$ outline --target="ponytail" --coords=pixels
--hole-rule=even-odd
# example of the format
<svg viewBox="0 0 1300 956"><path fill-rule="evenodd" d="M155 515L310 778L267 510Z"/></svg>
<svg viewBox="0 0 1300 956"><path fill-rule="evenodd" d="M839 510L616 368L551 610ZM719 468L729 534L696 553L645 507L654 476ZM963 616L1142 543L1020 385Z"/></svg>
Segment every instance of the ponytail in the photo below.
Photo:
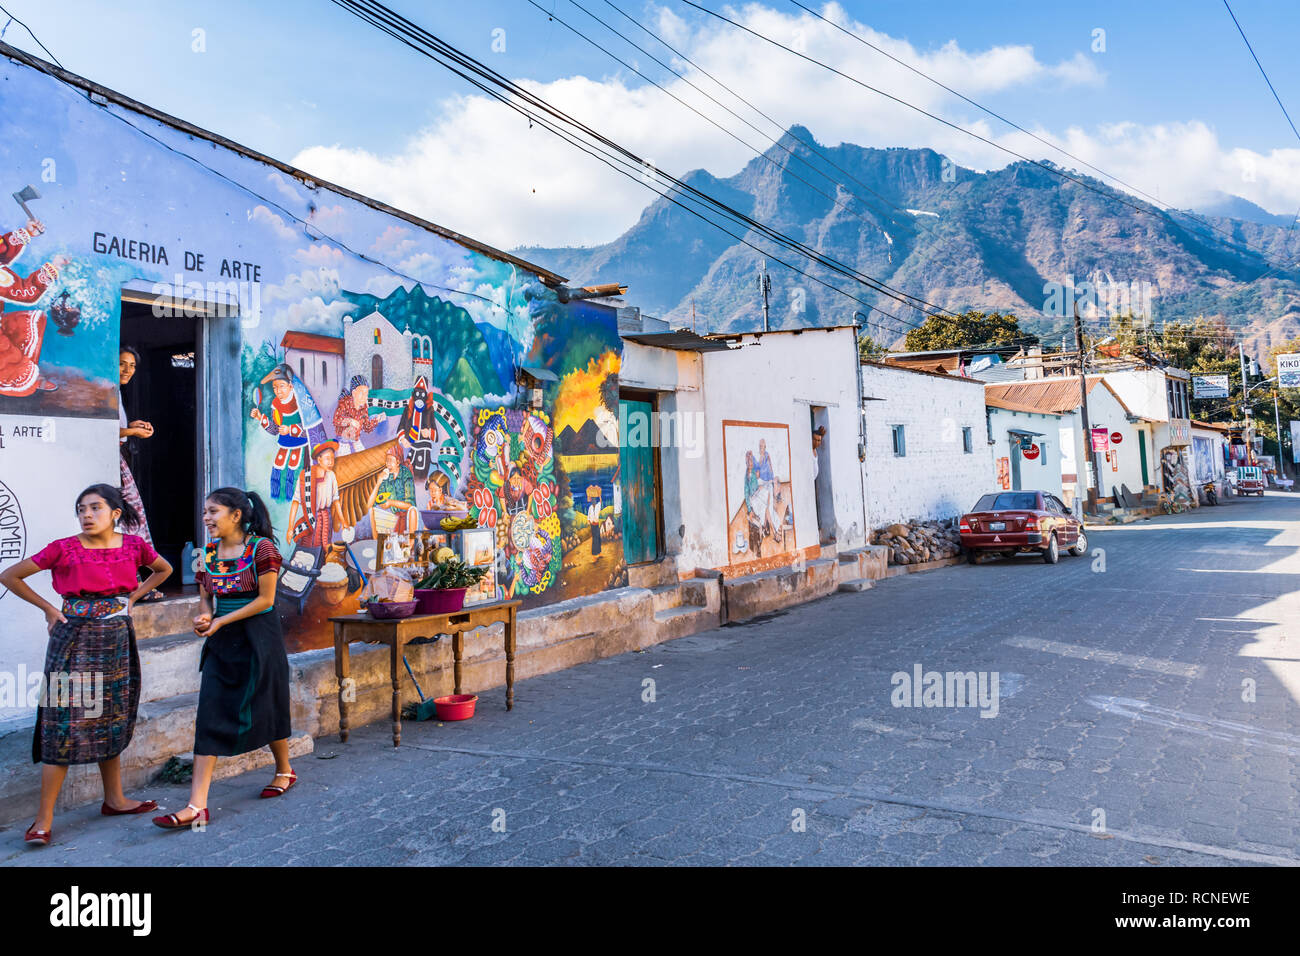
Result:
<svg viewBox="0 0 1300 956"><path fill-rule="evenodd" d="M242 490L232 487L224 487L213 491L208 495L208 499L240 513L241 526L247 533L274 540L274 533L268 508L261 497L255 492Z"/></svg>
<svg viewBox="0 0 1300 956"><path fill-rule="evenodd" d="M245 494L249 504L249 509L246 513L246 524L250 531L255 535L273 540L275 535L270 516L269 510L263 499L255 492L248 490Z"/></svg>
<svg viewBox="0 0 1300 956"><path fill-rule="evenodd" d="M104 499L110 509L120 511L120 521L125 528L138 528L141 524L141 519L139 514L136 510L124 497L122 490L118 487L107 484L99 483L86 488L78 495L75 506L79 507L84 498L91 495L96 495Z"/></svg>

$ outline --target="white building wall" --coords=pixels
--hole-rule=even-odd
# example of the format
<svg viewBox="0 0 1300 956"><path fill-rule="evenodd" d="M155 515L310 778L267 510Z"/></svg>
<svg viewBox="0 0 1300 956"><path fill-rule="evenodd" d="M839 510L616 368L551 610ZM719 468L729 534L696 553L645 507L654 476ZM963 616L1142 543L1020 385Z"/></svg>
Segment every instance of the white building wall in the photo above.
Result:
<svg viewBox="0 0 1300 956"><path fill-rule="evenodd" d="M1108 461L1105 453L1099 453L1100 465L1102 471L1099 494L1103 497L1108 497L1124 483L1132 493L1140 494L1142 489L1140 458L1138 446L1138 425L1129 421L1125 408L1107 388L1099 383L1089 395L1089 408L1090 424L1095 428L1106 427L1110 433L1120 433L1124 438L1118 446L1112 446L1111 457Z"/></svg>
<svg viewBox="0 0 1300 956"><path fill-rule="evenodd" d="M819 546L812 462L810 406L825 406L829 426L821 467L830 469L837 547L843 551L866 544L857 443L856 339L852 328L744 335L739 348L721 352L678 352L625 341L620 378L621 387L658 390L661 410L671 412L685 440L660 450L666 550L676 556L680 572L729 566L723 421L766 422L789 425L796 549Z"/></svg>
<svg viewBox="0 0 1300 956"><path fill-rule="evenodd" d="M956 517L968 509L982 493L992 489L994 480L988 448L983 383L975 380L923 373L890 366L863 364L862 369L864 397L877 400L864 402L866 429L866 458L864 473L869 527L874 529L895 521ZM906 457L894 456L891 425L904 425L906 444ZM962 428L971 428L972 451L964 452Z"/></svg>
<svg viewBox="0 0 1300 956"><path fill-rule="evenodd" d="M334 396L343 391L346 383L342 381L343 377L343 357L339 354L292 348L287 348L285 354L285 360L296 374L302 379L319 405L326 406Z"/></svg>
<svg viewBox="0 0 1300 956"><path fill-rule="evenodd" d="M1020 458L1021 488L1027 490L1042 490L1062 498L1062 460L1063 456L1062 419L1059 415L1038 414L988 407L988 415L993 444L989 448L993 473L995 480L999 459L1005 457L1010 461L1019 450L1012 448L1011 428L1043 433L1033 439L1040 449L1039 457L1032 461ZM1065 442L1073 445L1073 431L1066 429ZM1073 446L1067 452L1073 456Z"/></svg>

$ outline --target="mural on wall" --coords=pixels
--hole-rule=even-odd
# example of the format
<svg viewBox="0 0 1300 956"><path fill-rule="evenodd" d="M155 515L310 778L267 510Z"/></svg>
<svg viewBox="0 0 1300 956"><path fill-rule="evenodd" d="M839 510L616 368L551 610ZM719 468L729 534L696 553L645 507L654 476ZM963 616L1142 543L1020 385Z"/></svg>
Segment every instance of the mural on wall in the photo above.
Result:
<svg viewBox="0 0 1300 956"><path fill-rule="evenodd" d="M1162 480L1164 491L1177 499L1190 499L1191 496L1187 460L1182 448L1172 447L1167 447L1161 451Z"/></svg>
<svg viewBox="0 0 1300 956"><path fill-rule="evenodd" d="M328 645L328 617L354 609L364 577L373 571L377 535L439 529L441 520L467 515L494 534L496 599L522 599L528 608L626 583L619 528L612 515L617 457L617 415L607 405L617 400L618 340L613 311L588 309L582 322L540 282L513 287L505 303L515 320L499 325L476 320L467 309L416 286L399 285L384 297L330 288L312 297L313 309L338 312L335 324L256 330L244 340L243 373L249 416L245 434L246 467L250 483L265 474L277 527L286 526L283 606L291 650ZM541 408L523 407L519 368L544 368L556 378L543 391ZM315 395L306 383L310 374L320 383ZM554 422L565 423L558 438Z"/></svg>
<svg viewBox="0 0 1300 956"><path fill-rule="evenodd" d="M617 374L621 349L614 309L594 303L566 303L526 269L114 104L101 105L50 76L0 57L7 106L0 122L0 164L13 178L0 192L16 201L0 220L0 413L30 421L84 419L88 429L75 457L63 441L26 443L21 466L36 475L58 466L60 483L118 482L118 345L128 312L135 346L169 349L179 325L145 306L122 306L125 288L198 305L197 321L236 339L230 354L213 348L200 354L196 382L239 377L242 406L219 419L206 408L211 470L265 497L286 563L276 591L290 651L328 646L333 636L328 617L355 610L364 579L374 568L376 534L437 527L443 517L470 515L494 522L497 597L521 597L529 607L586 594L626 581L619 530L608 520L617 466ZM27 537L40 544L76 531L72 511L41 507ZM39 615L27 615L19 654L38 664L45 637ZM199 515L192 482L169 476L136 476L173 490ZM217 318L201 309L212 302L238 303L238 311ZM525 387L524 368L540 373L540 402ZM4 482L18 462L0 443Z"/></svg>
<svg viewBox="0 0 1300 956"><path fill-rule="evenodd" d="M746 562L795 551L795 533L788 424L723 421L723 435L728 526L727 535L730 563Z"/></svg>

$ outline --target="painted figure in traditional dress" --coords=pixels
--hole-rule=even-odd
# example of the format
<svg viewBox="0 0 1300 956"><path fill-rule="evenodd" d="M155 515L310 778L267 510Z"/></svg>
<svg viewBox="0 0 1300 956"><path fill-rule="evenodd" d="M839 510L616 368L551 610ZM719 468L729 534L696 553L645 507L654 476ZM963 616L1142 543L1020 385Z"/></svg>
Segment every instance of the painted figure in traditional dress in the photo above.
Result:
<svg viewBox="0 0 1300 956"><path fill-rule="evenodd" d="M46 314L37 308L17 311L4 311L0 316L0 396L25 397L39 390L54 390L59 386L41 378L38 364L46 325ZM25 227L0 235L0 302L9 302L22 306L35 305L57 280L60 270L71 260L65 255L55 256L25 278L10 267L34 238L45 231L39 220L31 219Z"/></svg>
<svg viewBox="0 0 1300 956"><path fill-rule="evenodd" d="M398 441L409 456L410 470L414 477L422 481L427 478L435 462L435 444L437 437L436 419L429 398L427 381L421 375L415 382L409 399L399 422Z"/></svg>
<svg viewBox="0 0 1300 956"><path fill-rule="evenodd" d="M411 467L406 463L401 445L391 445L386 452L384 469L376 480L366 503L371 517L372 535L413 532L419 530L421 525L415 494L415 480Z"/></svg>
<svg viewBox="0 0 1300 956"><path fill-rule="evenodd" d="M26 844L44 846L51 842L54 807L70 764L99 763L104 793L102 816L140 814L157 808L156 802L127 799L121 787L120 755L132 739L141 689L140 662L130 613L135 603L170 576L172 568L143 538L114 531L119 521L131 526L139 518L115 486L91 485L77 498L76 507L81 533L55 541L36 554L0 572L0 584L43 612L50 636L32 746L32 761L42 763L40 801L36 819L25 835ZM42 570L52 571L54 591L62 596L61 607L48 603L24 580ZM137 570L146 566L153 573L141 584Z"/></svg>
<svg viewBox="0 0 1300 956"><path fill-rule="evenodd" d="M368 406L369 398L369 385L362 375L354 375L347 390L341 392L333 418L334 431L344 454L355 453L364 450L364 445L360 441L362 433L370 433L382 422L383 416L370 414Z"/></svg>
<svg viewBox="0 0 1300 956"><path fill-rule="evenodd" d="M273 393L270 414L264 413L256 399L250 415L270 434L276 436L278 447L270 479L270 493L272 500L292 501L296 488L298 473L303 464L303 451L311 445L323 443L326 437L320 413L312 396L286 363L281 363L262 379L262 384L270 383Z"/></svg>
<svg viewBox="0 0 1300 956"><path fill-rule="evenodd" d="M297 483L296 492L289 510L290 538L303 547L327 547L331 545L336 521L340 531L345 527L338 484L334 469L338 444L333 441L326 441L313 448L311 466L303 470Z"/></svg>

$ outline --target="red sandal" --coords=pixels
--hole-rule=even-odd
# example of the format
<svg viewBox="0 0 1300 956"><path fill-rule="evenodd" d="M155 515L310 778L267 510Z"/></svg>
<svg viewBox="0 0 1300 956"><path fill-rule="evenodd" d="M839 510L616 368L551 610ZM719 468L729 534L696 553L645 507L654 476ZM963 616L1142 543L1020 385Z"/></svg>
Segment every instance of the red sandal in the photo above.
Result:
<svg viewBox="0 0 1300 956"><path fill-rule="evenodd" d="M152 822L157 826L164 829L174 829L191 828L195 823L201 821L204 825L211 820L208 808L199 808L187 803L187 808L195 811L196 815L189 820L183 821L179 820L177 812L153 818Z"/></svg>
<svg viewBox="0 0 1300 956"><path fill-rule="evenodd" d="M132 809L124 810L119 810L112 807L105 801L101 807L101 814L105 816L132 815L141 814L155 810L159 807L155 800L146 800L141 802L138 806Z"/></svg>
<svg viewBox="0 0 1300 956"><path fill-rule="evenodd" d="M24 839L26 844L40 846L48 846L52 840L52 828L49 830L38 830L35 821L30 828L26 831Z"/></svg>
<svg viewBox="0 0 1300 956"><path fill-rule="evenodd" d="M277 779L282 777L288 778L289 782L287 786L282 787L271 785L264 788L259 796L264 799L277 797L283 794L297 782L296 772L291 771L283 773L277 773L273 779Z"/></svg>

